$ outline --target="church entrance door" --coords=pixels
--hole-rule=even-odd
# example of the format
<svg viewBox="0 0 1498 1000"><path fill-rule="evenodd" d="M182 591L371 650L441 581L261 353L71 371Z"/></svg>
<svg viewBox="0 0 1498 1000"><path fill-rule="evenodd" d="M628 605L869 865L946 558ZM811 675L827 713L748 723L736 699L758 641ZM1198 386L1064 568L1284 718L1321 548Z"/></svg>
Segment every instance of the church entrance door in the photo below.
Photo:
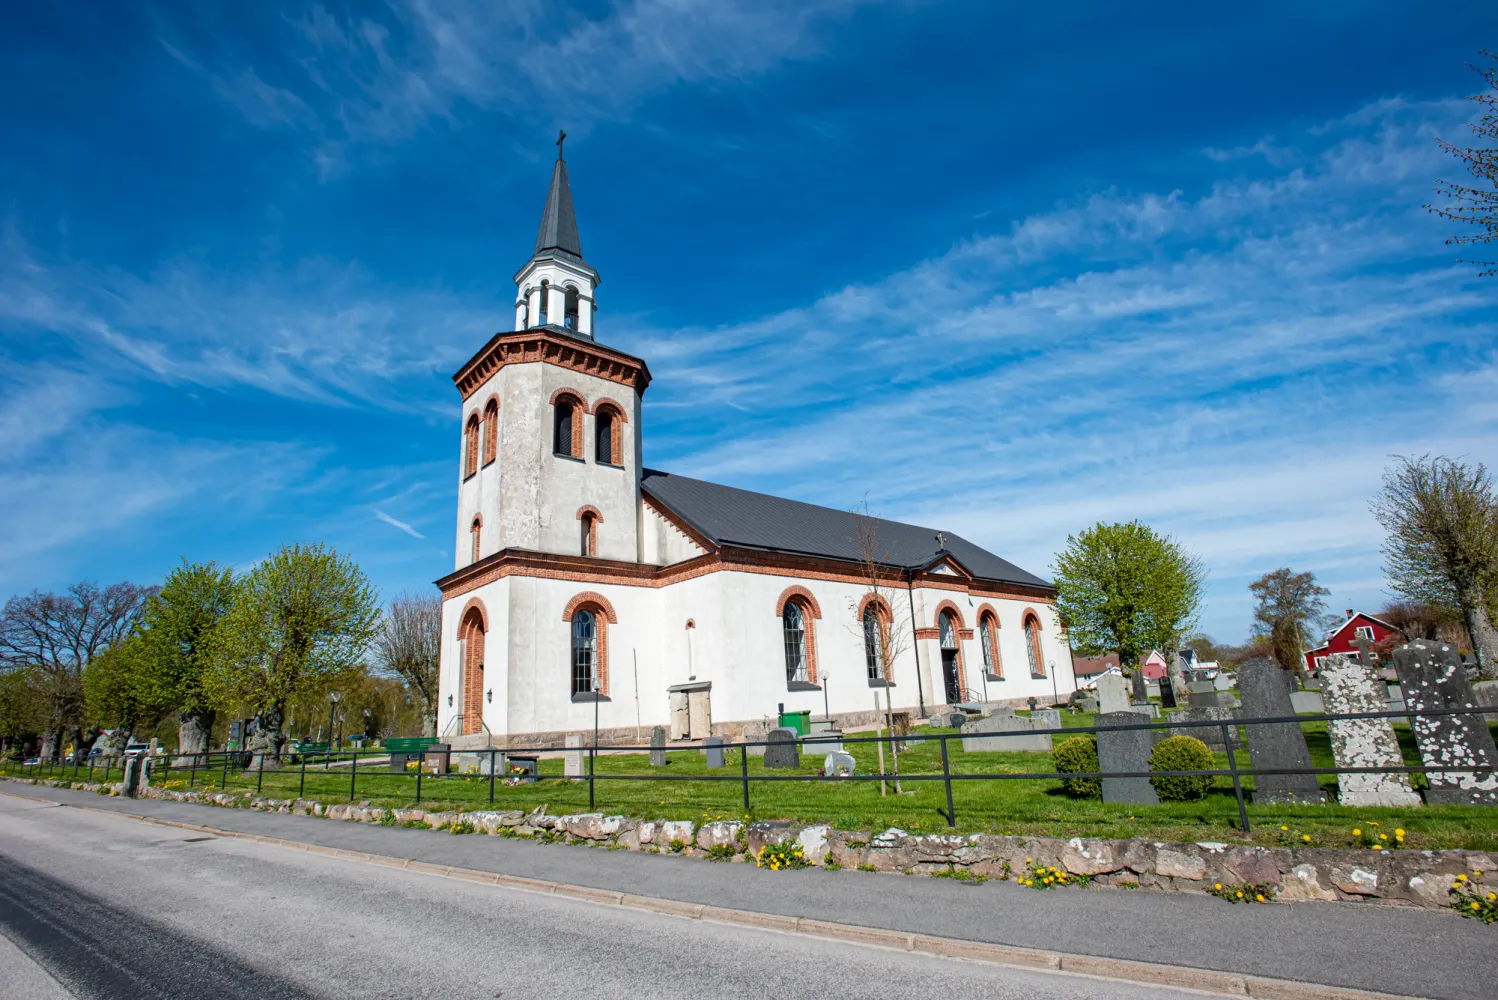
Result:
<svg viewBox="0 0 1498 1000"><path fill-rule="evenodd" d="M943 677L947 704L956 704L962 700L959 676L958 657L956 650L942 649L942 656Z"/></svg>

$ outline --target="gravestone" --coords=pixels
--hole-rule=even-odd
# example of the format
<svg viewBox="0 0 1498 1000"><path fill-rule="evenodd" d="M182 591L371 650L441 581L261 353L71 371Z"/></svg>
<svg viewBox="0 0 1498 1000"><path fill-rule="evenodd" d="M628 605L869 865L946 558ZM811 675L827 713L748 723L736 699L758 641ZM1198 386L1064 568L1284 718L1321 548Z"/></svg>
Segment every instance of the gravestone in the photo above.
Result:
<svg viewBox="0 0 1498 1000"><path fill-rule="evenodd" d="M962 743L964 752L1037 752L1050 753L1052 749L1052 739L1050 734L1037 734L1032 731L1042 727L1029 718L1013 716L987 716L967 722L960 728L964 736ZM1016 734L1012 735L992 735L988 734Z"/></svg>
<svg viewBox="0 0 1498 1000"><path fill-rule="evenodd" d="M586 777L586 772L584 762L584 755L582 750L583 738L581 734L572 733L565 736L565 745L567 749L564 755L564 777Z"/></svg>
<svg viewBox="0 0 1498 1000"><path fill-rule="evenodd" d="M1474 702L1478 705L1491 710L1498 710L1498 680L1480 680L1471 684ZM1498 722L1498 711L1489 711L1485 716L1485 720L1490 723Z"/></svg>
<svg viewBox="0 0 1498 1000"><path fill-rule="evenodd" d="M143 774L144 762L141 756L137 754L126 758L124 762L123 787L123 792L126 797L134 798L138 796Z"/></svg>
<svg viewBox="0 0 1498 1000"><path fill-rule="evenodd" d="M1030 717L1037 727L1043 729L1061 729L1061 714L1059 709L1048 708L1046 709L1037 709L1032 712Z"/></svg>
<svg viewBox="0 0 1498 1000"><path fill-rule="evenodd" d="M1106 673L1098 677L1096 684L1098 712L1104 714L1129 711L1130 699L1126 680L1119 674Z"/></svg>
<svg viewBox="0 0 1498 1000"><path fill-rule="evenodd" d="M828 729L817 733L808 741L804 739L803 746L808 754L824 754L832 752L844 752L845 748L842 742L843 733L839 730Z"/></svg>
<svg viewBox="0 0 1498 1000"><path fill-rule="evenodd" d="M1292 708L1296 714L1324 714L1325 706L1323 698L1320 692L1315 690L1303 690L1299 691L1291 691L1289 697Z"/></svg>
<svg viewBox="0 0 1498 1000"><path fill-rule="evenodd" d="M1234 678L1225 673L1219 673L1213 680L1213 686L1220 692L1225 692L1229 690L1233 687Z"/></svg>
<svg viewBox="0 0 1498 1000"><path fill-rule="evenodd" d="M996 702L986 702L981 704L981 710L979 714L986 715L993 715L1014 716L1016 713L1014 707ZM964 722L968 720L965 717Z"/></svg>
<svg viewBox="0 0 1498 1000"><path fill-rule="evenodd" d="M666 741L666 731L664 727L658 725L652 728L651 739L650 765L655 766L665 766L667 762L665 749Z"/></svg>
<svg viewBox="0 0 1498 1000"><path fill-rule="evenodd" d="M1238 668L1237 681L1243 704L1239 714L1245 718L1264 718L1287 717L1295 715L1291 701L1290 676L1273 660L1260 658L1245 662ZM1256 769L1312 767L1306 740L1298 722L1250 725L1246 729L1252 766ZM1255 775L1254 803L1323 803L1326 799L1313 773Z"/></svg>
<svg viewBox="0 0 1498 1000"><path fill-rule="evenodd" d="M1142 702L1140 703L1131 703L1129 710L1146 717L1150 719L1156 719L1160 717L1160 707L1152 702Z"/></svg>
<svg viewBox="0 0 1498 1000"><path fill-rule="evenodd" d="M1404 761L1389 720L1376 719L1328 720L1328 730L1337 767L1370 767L1403 766ZM1321 669L1322 692L1328 715L1385 711L1384 685L1359 663L1341 654L1329 655ZM1356 806L1418 806L1422 802L1404 773L1338 774L1340 804Z"/></svg>
<svg viewBox="0 0 1498 1000"><path fill-rule="evenodd" d="M822 771L825 776L849 776L853 774L856 766L856 761L851 755L843 752L831 752L826 755Z"/></svg>
<svg viewBox="0 0 1498 1000"><path fill-rule="evenodd" d="M1099 701L1095 698L1081 698L1077 703L1080 710L1087 713L1096 713L1099 709Z"/></svg>
<svg viewBox="0 0 1498 1000"><path fill-rule="evenodd" d="M1425 773L1430 785L1425 798L1431 804L1498 804L1498 750L1482 713L1426 716L1412 715L1412 729L1425 767L1463 765L1472 769ZM1479 707L1455 649L1447 644L1415 639L1392 654L1406 708L1413 713Z"/></svg>
<svg viewBox="0 0 1498 1000"><path fill-rule="evenodd" d="M798 734L795 730L787 728L776 728L768 734L768 743L764 756L764 768L799 768Z"/></svg>
<svg viewBox="0 0 1498 1000"><path fill-rule="evenodd" d="M534 783L539 781L539 758L534 755L516 755L510 754L503 757L503 766L505 770L506 780L526 784Z"/></svg>
<svg viewBox="0 0 1498 1000"><path fill-rule="evenodd" d="M427 747L421 758L421 769L424 773L433 774L445 774L449 771L450 751L450 744L436 743Z"/></svg>
<svg viewBox="0 0 1498 1000"><path fill-rule="evenodd" d="M1125 711L1099 714L1094 722L1099 729L1096 735L1100 770L1104 772L1148 772L1149 760L1154 742L1148 729L1111 731L1109 727L1137 724L1143 721L1137 713ZM1148 777L1106 778L1102 778L1102 798L1105 803L1158 804L1158 797Z"/></svg>
<svg viewBox="0 0 1498 1000"><path fill-rule="evenodd" d="M706 758L706 767L711 768L721 768L725 766L723 743L722 738L711 736L704 739L704 747Z"/></svg>
<svg viewBox="0 0 1498 1000"><path fill-rule="evenodd" d="M1038 699L1031 695L1027 700L1027 704L1032 716L1038 704Z"/></svg>
<svg viewBox="0 0 1498 1000"><path fill-rule="evenodd" d="M1177 707L1176 697L1174 687L1168 676L1161 679L1159 686L1159 693L1162 708L1168 709Z"/></svg>
<svg viewBox="0 0 1498 1000"><path fill-rule="evenodd" d="M968 719L967 713L958 711L940 712L930 718L930 725L934 728L960 728Z"/></svg>
<svg viewBox="0 0 1498 1000"><path fill-rule="evenodd" d="M1172 713L1171 721L1176 723L1226 721L1234 717L1229 709L1213 706L1200 707L1189 705ZM1218 726L1182 726L1170 728L1170 736L1188 736L1203 741L1212 751L1226 751L1222 728ZM1239 734L1236 731L1231 734L1236 741Z"/></svg>

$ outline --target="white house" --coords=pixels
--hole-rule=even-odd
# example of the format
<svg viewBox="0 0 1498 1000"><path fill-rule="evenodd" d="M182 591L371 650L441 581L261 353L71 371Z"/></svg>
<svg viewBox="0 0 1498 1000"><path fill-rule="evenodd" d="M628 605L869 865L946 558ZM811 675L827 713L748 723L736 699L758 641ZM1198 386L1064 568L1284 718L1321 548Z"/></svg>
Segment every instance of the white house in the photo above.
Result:
<svg viewBox="0 0 1498 1000"><path fill-rule="evenodd" d="M457 745L556 746L566 733L593 729L595 707L603 741L635 742L638 727L669 726L674 738L735 737L784 708L829 713L848 727L871 719L877 694L887 687L895 708L919 716L962 701L1047 702L1074 690L1070 653L1054 609L1054 590L1042 579L956 536L646 469L641 452L642 397L652 380L646 363L594 339L598 273L583 258L565 164L558 154L533 256L518 272L514 330L494 335L453 377L463 401L455 570L436 582L444 595L439 730ZM878 538L881 588L873 594L859 529ZM886 673L876 643L903 649Z"/></svg>

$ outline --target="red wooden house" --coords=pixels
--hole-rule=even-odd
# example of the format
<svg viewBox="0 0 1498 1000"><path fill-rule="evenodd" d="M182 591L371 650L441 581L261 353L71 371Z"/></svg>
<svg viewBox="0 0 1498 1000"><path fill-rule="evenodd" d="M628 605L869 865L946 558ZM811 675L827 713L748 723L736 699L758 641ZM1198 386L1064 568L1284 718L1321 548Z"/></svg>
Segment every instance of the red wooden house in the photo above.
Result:
<svg viewBox="0 0 1498 1000"><path fill-rule="evenodd" d="M1359 659L1359 650L1356 644L1360 636L1366 639L1370 646L1375 646L1390 635L1401 635L1400 631L1386 622L1367 614L1348 609L1346 620L1331 633L1323 644L1304 652L1306 670L1317 670L1329 655L1337 653L1346 654L1355 660Z"/></svg>

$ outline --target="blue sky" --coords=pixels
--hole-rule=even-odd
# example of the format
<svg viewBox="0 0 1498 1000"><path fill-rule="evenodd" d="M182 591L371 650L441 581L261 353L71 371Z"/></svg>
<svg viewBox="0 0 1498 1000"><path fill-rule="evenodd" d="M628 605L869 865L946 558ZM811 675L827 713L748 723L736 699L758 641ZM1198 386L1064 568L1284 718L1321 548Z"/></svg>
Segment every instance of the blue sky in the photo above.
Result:
<svg viewBox="0 0 1498 1000"><path fill-rule="evenodd" d="M374 4L33 4L8 9L0 41L0 435L0 595L81 578L155 580L182 556L246 567L284 541L322 539L354 555L386 594L423 586L452 567L459 406L448 376L513 315L511 275L530 253L559 128L563 126L585 253L600 272L599 339L647 359L656 380L644 399L648 465L848 509L866 497L878 513L956 531L1041 574L1067 535L1098 520L1142 519L1182 539L1212 572L1203 628L1225 642L1246 636L1249 580L1282 564L1318 573L1338 609L1384 601L1378 530L1366 508L1390 453L1440 452L1498 464L1498 283L1454 262L1445 226L1422 211L1435 176L1452 173L1433 137L1461 136L1479 80L1464 64L1498 39L1491 3L1155 4L862 3L852 0L464 4L398 0Z"/></svg>

